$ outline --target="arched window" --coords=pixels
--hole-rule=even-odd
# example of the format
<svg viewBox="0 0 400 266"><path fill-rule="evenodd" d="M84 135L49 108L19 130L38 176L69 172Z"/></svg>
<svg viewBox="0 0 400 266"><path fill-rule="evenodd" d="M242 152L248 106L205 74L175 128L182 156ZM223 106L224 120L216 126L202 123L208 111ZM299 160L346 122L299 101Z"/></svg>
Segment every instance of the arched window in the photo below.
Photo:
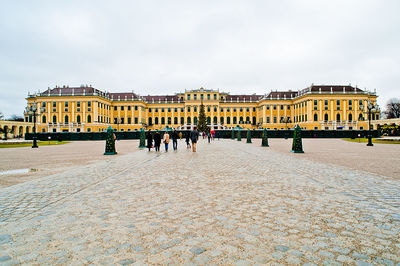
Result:
<svg viewBox="0 0 400 266"><path fill-rule="evenodd" d="M53 117L53 123L57 123L57 118L54 114Z"/></svg>
<svg viewBox="0 0 400 266"><path fill-rule="evenodd" d="M207 124L211 124L211 117L208 116L207 119Z"/></svg>
<svg viewBox="0 0 400 266"><path fill-rule="evenodd" d="M214 116L213 121L214 124L217 124L218 123L217 119L218 120L216 116Z"/></svg>
<svg viewBox="0 0 400 266"><path fill-rule="evenodd" d="M365 120L363 118L363 116L360 112L358 120L361 121Z"/></svg>
<svg viewBox="0 0 400 266"><path fill-rule="evenodd" d="M184 123L184 116L183 118L182 116L180 120L182 120L180 122L182 126Z"/></svg>
<svg viewBox="0 0 400 266"><path fill-rule="evenodd" d="M246 118L246 123L250 122L250 117L248 115Z"/></svg>
<svg viewBox="0 0 400 266"><path fill-rule="evenodd" d="M91 115L88 115L87 118L87 122L90 123L91 123Z"/></svg>
<svg viewBox="0 0 400 266"><path fill-rule="evenodd" d="M165 123L165 117L161 117L161 125L164 125Z"/></svg>
<svg viewBox="0 0 400 266"><path fill-rule="evenodd" d="M237 117L235 117L237 116L233 117L233 124L237 124Z"/></svg>
<svg viewBox="0 0 400 266"><path fill-rule="evenodd" d="M227 117L227 124L231 124L231 120L230 117Z"/></svg>
<svg viewBox="0 0 400 266"><path fill-rule="evenodd" d="M223 124L224 124L224 117L220 117L220 123Z"/></svg>
<svg viewBox="0 0 400 266"><path fill-rule="evenodd" d="M46 123L46 116L44 114L42 117L42 123Z"/></svg>
<svg viewBox="0 0 400 266"><path fill-rule="evenodd" d="M336 122L340 122L340 114L337 114L336 120L338 121Z"/></svg>
<svg viewBox="0 0 400 266"><path fill-rule="evenodd" d="M65 115L64 120L65 123L69 123L69 119L68 115Z"/></svg>
<svg viewBox="0 0 400 266"><path fill-rule="evenodd" d="M171 117L168 117L167 121L168 119L168 125L171 125L171 119L172 121Z"/></svg>
<svg viewBox="0 0 400 266"><path fill-rule="evenodd" d="M81 119L80 115L77 115L77 123L80 124L81 123Z"/></svg>
<svg viewBox="0 0 400 266"><path fill-rule="evenodd" d="M353 117L351 113L350 113L348 117L348 120L351 121L353 120Z"/></svg>
<svg viewBox="0 0 400 266"><path fill-rule="evenodd" d="M254 115L252 123L254 125L256 125L256 117Z"/></svg>
<svg viewBox="0 0 400 266"><path fill-rule="evenodd" d="M239 123L243 123L243 118L244 117L240 116L239 121Z"/></svg>
<svg viewBox="0 0 400 266"><path fill-rule="evenodd" d="M329 120L328 115L329 114L325 114L324 117L324 121L328 121Z"/></svg>
<svg viewBox="0 0 400 266"><path fill-rule="evenodd" d="M197 117L194 117L194 124L197 125Z"/></svg>
<svg viewBox="0 0 400 266"><path fill-rule="evenodd" d="M151 125L152 125L152 117L148 118L148 124Z"/></svg>
<svg viewBox="0 0 400 266"><path fill-rule="evenodd" d="M318 121L318 115L316 114L314 114L314 121Z"/></svg>
<svg viewBox="0 0 400 266"><path fill-rule="evenodd" d="M155 125L158 125L159 123L159 118L157 117L155 117Z"/></svg>
<svg viewBox="0 0 400 266"><path fill-rule="evenodd" d="M178 124L178 118L176 117L174 117L174 124Z"/></svg>
<svg viewBox="0 0 400 266"><path fill-rule="evenodd" d="M187 124L190 125L191 123L191 117L187 117Z"/></svg>

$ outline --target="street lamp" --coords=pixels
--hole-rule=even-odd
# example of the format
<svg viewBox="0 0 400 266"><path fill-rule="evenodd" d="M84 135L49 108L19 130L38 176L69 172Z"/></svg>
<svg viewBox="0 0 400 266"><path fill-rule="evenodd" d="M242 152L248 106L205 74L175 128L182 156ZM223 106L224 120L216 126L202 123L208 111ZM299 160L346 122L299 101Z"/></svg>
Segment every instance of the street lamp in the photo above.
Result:
<svg viewBox="0 0 400 266"><path fill-rule="evenodd" d="M367 146L373 146L372 140L371 129L371 112L374 112L378 110L378 106L375 104L373 104L369 99L367 105L367 107L366 105L368 112L369 127L368 134L368 141ZM362 105L360 105L360 109L363 110L364 106Z"/></svg>
<svg viewBox="0 0 400 266"><path fill-rule="evenodd" d="M282 122L285 123L286 130L288 130L287 124L290 123L291 123L291 118L289 116L285 116L285 117L281 119L281 124ZM285 132L285 139L288 139L288 132Z"/></svg>
<svg viewBox="0 0 400 266"><path fill-rule="evenodd" d="M33 132L34 136L33 137L33 143L32 148L38 148L37 142L36 127L36 116L38 116L37 111L38 111L36 106L36 102L33 102L33 104L25 109L27 114L33 116L33 123L34 121ZM45 112L45 108L41 108L40 110L41 112Z"/></svg>

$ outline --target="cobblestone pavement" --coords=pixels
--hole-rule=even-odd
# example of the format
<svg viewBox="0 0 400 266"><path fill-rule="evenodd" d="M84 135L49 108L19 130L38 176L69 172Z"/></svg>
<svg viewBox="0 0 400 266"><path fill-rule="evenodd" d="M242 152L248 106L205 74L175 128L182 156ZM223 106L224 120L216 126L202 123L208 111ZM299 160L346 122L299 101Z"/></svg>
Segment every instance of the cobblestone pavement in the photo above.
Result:
<svg viewBox="0 0 400 266"><path fill-rule="evenodd" d="M204 141L199 142L197 154L184 149L184 141L179 143L181 150L157 153L143 150L80 167L67 172L0 189L0 265L29 264L117 264L126 265L130 264L243 265L265 264L340 265L400 265L400 182L386 177L303 159L301 154L282 154L269 149L231 140L221 140L208 144Z"/></svg>

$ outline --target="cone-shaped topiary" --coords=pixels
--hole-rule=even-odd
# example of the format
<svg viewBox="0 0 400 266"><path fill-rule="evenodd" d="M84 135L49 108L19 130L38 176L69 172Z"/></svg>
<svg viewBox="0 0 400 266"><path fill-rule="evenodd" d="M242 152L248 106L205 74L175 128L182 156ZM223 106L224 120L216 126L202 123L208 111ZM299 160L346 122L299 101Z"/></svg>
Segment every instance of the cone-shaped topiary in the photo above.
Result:
<svg viewBox="0 0 400 266"><path fill-rule="evenodd" d="M238 129L237 134L237 141L241 141L241 131L242 130Z"/></svg>
<svg viewBox="0 0 400 266"><path fill-rule="evenodd" d="M269 147L268 142L268 137L267 130L264 128L262 135L262 146L265 147Z"/></svg>
<svg viewBox="0 0 400 266"><path fill-rule="evenodd" d="M302 146L301 129L299 126L300 125L297 125L294 130L293 141L292 148L291 152L296 153L304 153Z"/></svg>
<svg viewBox="0 0 400 266"><path fill-rule="evenodd" d="M145 148L145 133L143 129L143 127L140 131L140 137L139 148Z"/></svg>
<svg viewBox="0 0 400 266"><path fill-rule="evenodd" d="M245 143L252 143L251 138L251 132L249 128L247 131L247 142Z"/></svg>
<svg viewBox="0 0 400 266"><path fill-rule="evenodd" d="M234 130L232 127L231 138L232 140L235 139L235 135Z"/></svg>
<svg viewBox="0 0 400 266"><path fill-rule="evenodd" d="M106 140L106 144L105 151L104 155L112 155L117 154L117 153L115 149L115 136L113 130L110 125L110 127L107 130Z"/></svg>
<svg viewBox="0 0 400 266"><path fill-rule="evenodd" d="M209 127L207 125L207 119L205 113L205 108L202 100L201 103L199 113L199 117L197 125L197 128L199 132L209 132Z"/></svg>

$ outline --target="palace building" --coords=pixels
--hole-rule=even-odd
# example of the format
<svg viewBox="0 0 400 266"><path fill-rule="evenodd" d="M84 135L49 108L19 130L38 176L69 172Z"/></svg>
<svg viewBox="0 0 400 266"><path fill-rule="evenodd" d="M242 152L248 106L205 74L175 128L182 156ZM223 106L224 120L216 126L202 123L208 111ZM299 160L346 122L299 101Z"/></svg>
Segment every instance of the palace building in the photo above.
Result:
<svg viewBox="0 0 400 266"><path fill-rule="evenodd" d="M71 87L67 86L57 87L33 94L28 94L27 100L28 108L35 104L37 109L37 132L97 132L106 130L109 126L119 131L132 131L142 129L162 129L167 126L178 129L190 129L197 124L201 103L204 103L208 126L214 129L229 129L238 125L243 128L264 128L277 130L291 128L298 124L304 129L337 130L368 129L368 103L376 104L377 97L376 92L365 91L350 85L312 85L302 90L272 91L263 95L252 94L234 95L216 90L202 88L189 90L173 95L155 95L141 96L132 92L118 93L106 92L89 86ZM371 120L377 120L380 116L379 109L371 113ZM25 122L33 122L33 116L29 113L25 113Z"/></svg>

